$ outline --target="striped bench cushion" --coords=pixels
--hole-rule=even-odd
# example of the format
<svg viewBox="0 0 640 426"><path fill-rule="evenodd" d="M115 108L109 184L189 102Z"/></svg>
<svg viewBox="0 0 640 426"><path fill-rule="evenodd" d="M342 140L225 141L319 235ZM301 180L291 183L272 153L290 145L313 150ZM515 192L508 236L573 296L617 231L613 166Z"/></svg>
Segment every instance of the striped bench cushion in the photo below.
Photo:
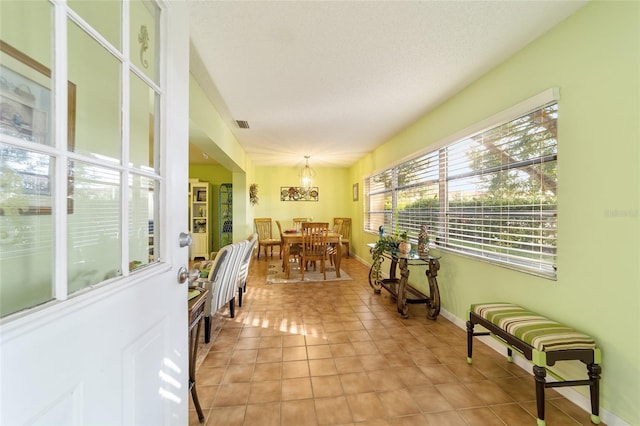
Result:
<svg viewBox="0 0 640 426"><path fill-rule="evenodd" d="M594 340L589 336L578 331L514 304L504 303L491 303L487 304L471 304L471 311L533 347L541 352L573 349L595 349L596 345Z"/></svg>

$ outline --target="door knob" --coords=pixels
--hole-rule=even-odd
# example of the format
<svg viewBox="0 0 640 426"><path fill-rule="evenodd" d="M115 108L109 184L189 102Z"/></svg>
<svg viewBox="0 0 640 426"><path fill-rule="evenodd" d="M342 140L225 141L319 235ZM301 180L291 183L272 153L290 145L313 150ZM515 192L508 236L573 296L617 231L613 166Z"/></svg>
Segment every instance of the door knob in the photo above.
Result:
<svg viewBox="0 0 640 426"><path fill-rule="evenodd" d="M181 248L185 247L190 246L192 242L192 238L190 234L189 233L181 232L179 236L179 244Z"/></svg>
<svg viewBox="0 0 640 426"><path fill-rule="evenodd" d="M199 270L194 268L195 269L187 270L187 268L183 266L178 270L178 283L182 284L188 281L189 283L190 284L196 280L200 276L200 272Z"/></svg>

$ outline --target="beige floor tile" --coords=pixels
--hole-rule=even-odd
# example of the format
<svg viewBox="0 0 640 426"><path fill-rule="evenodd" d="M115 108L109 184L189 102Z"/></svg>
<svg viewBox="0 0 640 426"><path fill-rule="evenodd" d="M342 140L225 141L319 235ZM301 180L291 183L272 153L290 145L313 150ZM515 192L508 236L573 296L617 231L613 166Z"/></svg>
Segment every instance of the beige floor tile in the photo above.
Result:
<svg viewBox="0 0 640 426"><path fill-rule="evenodd" d="M426 420L427 418L428 425L447 426L467 426L467 424L459 414L455 411L448 411L444 412L425 414Z"/></svg>
<svg viewBox="0 0 640 426"><path fill-rule="evenodd" d="M303 377L299 378L287 379L282 381L281 398L283 401L304 399L312 398L313 396L311 381L310 377Z"/></svg>
<svg viewBox="0 0 640 426"><path fill-rule="evenodd" d="M329 345L318 345L314 346L308 346L307 351L308 359L319 359L332 358L332 354Z"/></svg>
<svg viewBox="0 0 640 426"><path fill-rule="evenodd" d="M230 364L239 364L241 365L251 363L255 363L256 361L258 350L256 349L240 349L233 351L232 355L229 361Z"/></svg>
<svg viewBox="0 0 640 426"><path fill-rule="evenodd" d="M213 403L213 407L218 407L238 405L245 405L248 399L250 387L250 383L234 383L230 384L224 384L219 386L217 394Z"/></svg>
<svg viewBox="0 0 640 426"><path fill-rule="evenodd" d="M248 337L244 338L240 338L237 340L236 347L235 345L236 350L241 349L258 349L260 345L260 337Z"/></svg>
<svg viewBox="0 0 640 426"><path fill-rule="evenodd" d="M305 337L302 335L286 335L288 336L283 336L283 345L284 347L305 346Z"/></svg>
<svg viewBox="0 0 640 426"><path fill-rule="evenodd" d="M198 387L216 385L221 383L226 369L222 367L201 367L199 374L197 383Z"/></svg>
<svg viewBox="0 0 640 426"><path fill-rule="evenodd" d="M342 374L339 376L345 394L364 393L375 391L375 389L369 378L367 374L363 372L357 373L350 373Z"/></svg>
<svg viewBox="0 0 640 426"><path fill-rule="evenodd" d="M345 397L341 396L342 397L330 398L316 398L314 401L317 419L319 425L336 425L345 424L353 421L349 406Z"/></svg>
<svg viewBox="0 0 640 426"><path fill-rule="evenodd" d="M311 377L314 398L333 397L343 395L344 393L339 376L335 375L329 376L321 376Z"/></svg>
<svg viewBox="0 0 640 426"><path fill-rule="evenodd" d="M226 384L244 382L249 382L252 377L254 369L254 364L244 364L240 365L229 365L226 370L222 382Z"/></svg>
<svg viewBox="0 0 640 426"><path fill-rule="evenodd" d="M486 404L490 405L510 403L515 401L494 382L487 380L481 380L483 381L467 382L464 383L469 390L476 395Z"/></svg>
<svg viewBox="0 0 640 426"><path fill-rule="evenodd" d="M335 366L334 360L332 358L328 359L309 360L309 370L311 376L320 376L335 375L337 374L337 370Z"/></svg>
<svg viewBox="0 0 640 426"><path fill-rule="evenodd" d="M372 392L367 393L362 393L347 395L347 401L349 405L354 422L361 422L366 420L381 419L385 418L385 412L383 406L376 393Z"/></svg>
<svg viewBox="0 0 640 426"><path fill-rule="evenodd" d="M478 407L483 405L482 400L474 393L470 391L462 384L440 384L435 387L453 407L457 409L464 408Z"/></svg>
<svg viewBox="0 0 640 426"><path fill-rule="evenodd" d="M435 412L450 411L454 409L453 407L436 388L435 386L420 386L416 387L409 388L412 397L423 413L430 413Z"/></svg>
<svg viewBox="0 0 640 426"><path fill-rule="evenodd" d="M282 377L282 363L278 362L272 363L266 363L256 364L252 378L253 382L259 381L280 380Z"/></svg>
<svg viewBox="0 0 640 426"><path fill-rule="evenodd" d="M367 376L374 387L378 392L389 391L399 389L403 387L403 385L397 375L391 370L387 369L388 370L383 370L371 371L367 372Z"/></svg>
<svg viewBox="0 0 640 426"><path fill-rule="evenodd" d="M391 418L388 423L393 426L424 426L431 425L429 424L424 414L420 414L413 415L400 417Z"/></svg>
<svg viewBox="0 0 640 426"><path fill-rule="evenodd" d="M433 384L454 383L459 383L458 379L445 365L441 364L432 365L422 366L420 368L424 374Z"/></svg>
<svg viewBox="0 0 640 426"><path fill-rule="evenodd" d="M417 414L421 412L417 404L411 396L408 390L404 389L396 389L398 390L391 391L379 392L378 395L388 417L398 417Z"/></svg>
<svg viewBox="0 0 640 426"><path fill-rule="evenodd" d="M336 367L337 372L341 374L346 373L364 372L364 369L360 361L359 357L355 356L349 356L347 357L340 357L334 358L334 362Z"/></svg>
<svg viewBox="0 0 640 426"><path fill-rule="evenodd" d="M245 404L236 406L213 408L209 413L206 423L207 426L243 426L246 409Z"/></svg>
<svg viewBox="0 0 640 426"><path fill-rule="evenodd" d="M354 347L352 343L348 342L338 343L330 344L329 346L331 353L334 358L351 356L355 356L356 352Z"/></svg>
<svg viewBox="0 0 640 426"><path fill-rule="evenodd" d="M254 382L251 384L248 402L251 404L255 404L271 402L280 401L281 397L281 380L271 381Z"/></svg>
<svg viewBox="0 0 640 426"><path fill-rule="evenodd" d="M295 346L293 347L284 347L283 350L282 357L283 361L307 360L307 346Z"/></svg>
<svg viewBox="0 0 640 426"><path fill-rule="evenodd" d="M308 361L298 361L282 362L282 378L285 379L301 377L309 377L309 366Z"/></svg>
<svg viewBox="0 0 640 426"><path fill-rule="evenodd" d="M313 399L303 399L305 400L287 401L282 402L281 407L281 425L284 426L290 425L301 426L317 426L315 408Z"/></svg>
<svg viewBox="0 0 640 426"><path fill-rule="evenodd" d="M478 407L480 408L475 408L459 410L458 413L467 423L467 424L481 426L492 426L499 425L501 422L500 418L488 407Z"/></svg>
<svg viewBox="0 0 640 426"><path fill-rule="evenodd" d="M266 363L282 361L283 359L283 347L278 347L276 348L262 348L258 350L257 359L256 363Z"/></svg>
<svg viewBox="0 0 640 426"><path fill-rule="evenodd" d="M528 412L521 406L515 403L510 404L505 404L492 406L491 409L507 426L518 426L528 424L535 424L535 417Z"/></svg>
<svg viewBox="0 0 640 426"><path fill-rule="evenodd" d="M394 370L396 374L405 386L409 387L413 386L426 385L431 385L432 383L422 371L416 366L411 367L395 368Z"/></svg>
<svg viewBox="0 0 640 426"><path fill-rule="evenodd" d="M267 403L265 404L251 404L247 405L246 410L244 426L280 426L280 403Z"/></svg>

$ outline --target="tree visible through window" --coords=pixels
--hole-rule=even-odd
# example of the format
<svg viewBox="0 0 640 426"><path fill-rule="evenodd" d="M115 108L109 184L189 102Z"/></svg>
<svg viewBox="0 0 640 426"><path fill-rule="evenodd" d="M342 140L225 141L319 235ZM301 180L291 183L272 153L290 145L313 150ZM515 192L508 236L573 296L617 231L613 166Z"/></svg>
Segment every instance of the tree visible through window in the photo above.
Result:
<svg viewBox="0 0 640 426"><path fill-rule="evenodd" d="M557 103L553 101L528 113L467 137L372 176L365 181L367 198L366 226L368 230L377 232L378 226L383 225L387 231L395 233L406 231L415 239L421 226L426 224L433 243L443 248L552 278L556 276L557 143Z"/></svg>

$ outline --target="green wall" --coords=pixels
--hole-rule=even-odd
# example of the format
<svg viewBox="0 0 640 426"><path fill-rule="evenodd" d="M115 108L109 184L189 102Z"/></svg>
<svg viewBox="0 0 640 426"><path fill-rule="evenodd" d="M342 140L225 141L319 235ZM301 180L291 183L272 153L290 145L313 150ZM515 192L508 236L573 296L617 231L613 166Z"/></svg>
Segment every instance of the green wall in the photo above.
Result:
<svg viewBox="0 0 640 426"><path fill-rule="evenodd" d="M319 196L317 201L280 201L281 187L299 186L298 168L288 167L255 167L255 180L258 185L259 204L250 208L254 217L270 217L276 220L280 220L283 227L289 228L293 226L292 217L309 217L317 221L324 221L332 223L334 217L349 217L352 204L351 196L352 182L349 177L347 168L319 168L313 167L313 159L310 159L310 165L316 172L315 184L318 188Z"/></svg>
<svg viewBox="0 0 640 426"><path fill-rule="evenodd" d="M640 208L639 194L640 96L640 2L593 2L381 146L351 169L354 174L368 174L402 158L551 87L560 87L559 115L558 204L558 280L552 281L505 269L457 255L443 253L439 275L444 309L463 321L470 303L503 300L519 303L593 335L603 351L603 366L601 406L631 424L640 424L640 322L637 315L640 310ZM567 365L562 372L571 376L576 372L576 365ZM355 245L360 255L370 260L363 246ZM363 241L375 241L375 235L363 235Z"/></svg>

